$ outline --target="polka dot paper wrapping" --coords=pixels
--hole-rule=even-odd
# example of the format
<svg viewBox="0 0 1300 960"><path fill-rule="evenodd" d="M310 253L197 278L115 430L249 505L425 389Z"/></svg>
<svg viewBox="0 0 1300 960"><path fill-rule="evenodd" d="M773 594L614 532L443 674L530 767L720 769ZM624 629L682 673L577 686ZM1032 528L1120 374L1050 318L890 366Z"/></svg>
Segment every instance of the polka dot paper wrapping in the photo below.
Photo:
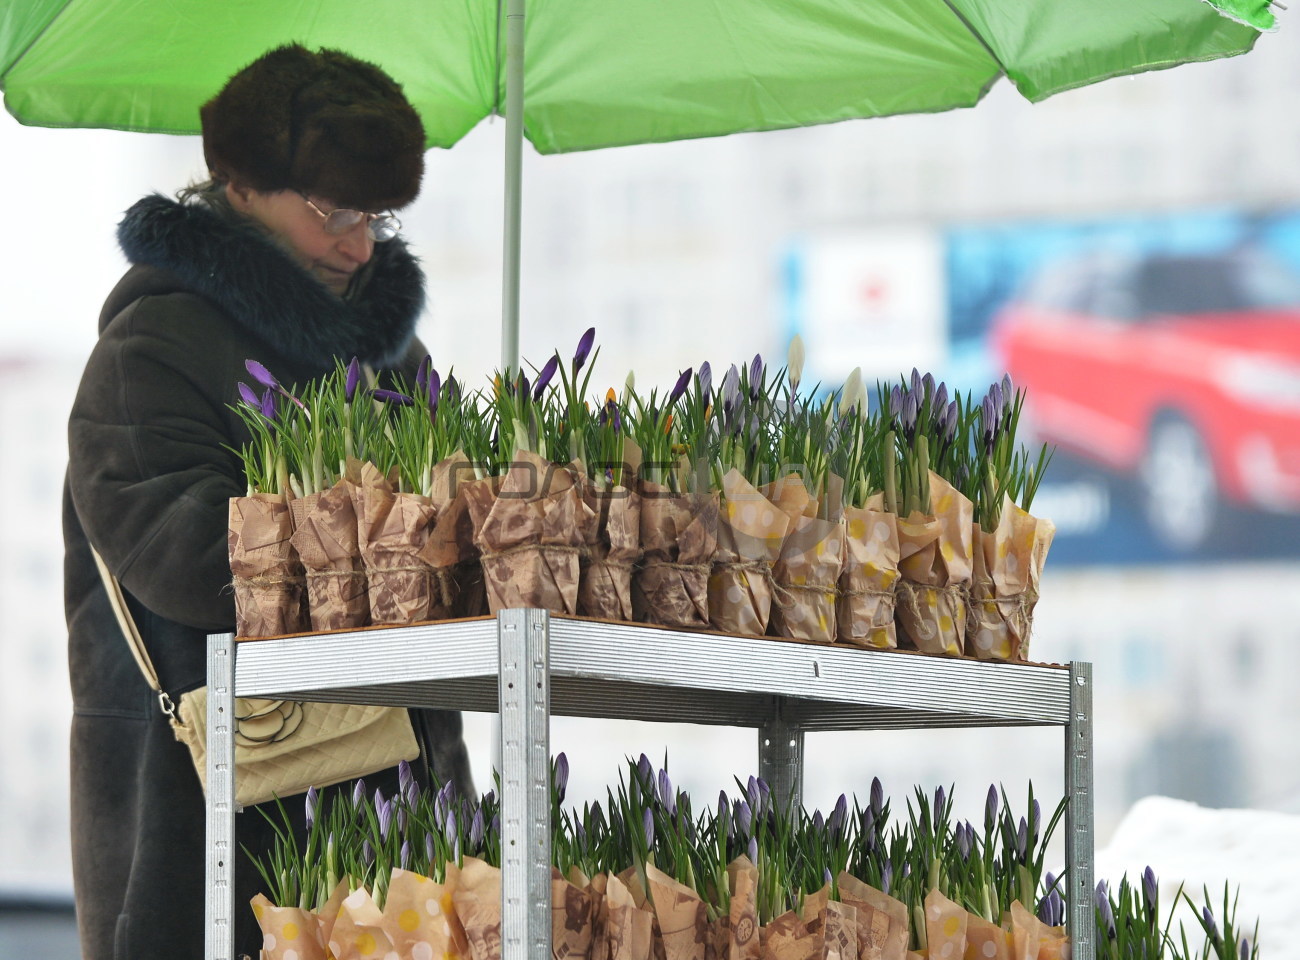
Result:
<svg viewBox="0 0 1300 960"><path fill-rule="evenodd" d="M708 582L709 626L724 633L760 636L766 632L772 605L772 567L779 557L790 519L744 478L737 469L733 468L722 477L722 496L717 535L717 545Z"/></svg>
<svg viewBox="0 0 1300 960"><path fill-rule="evenodd" d="M819 509L819 502L806 491L803 481L796 473L763 488L763 492L789 517L789 524L780 554L773 567L773 576L776 583L769 634L825 643L835 642L837 629L836 610L839 578L843 560L844 529L840 517L843 481L834 475L829 478L826 510Z"/></svg>
<svg viewBox="0 0 1300 960"><path fill-rule="evenodd" d="M966 607L972 572L973 540L972 536L973 508L972 502L932 470L929 475L933 516L926 516L916 512L898 522L901 575L896 620L904 639L921 652L960 656L964 651Z"/></svg>
<svg viewBox="0 0 1300 960"><path fill-rule="evenodd" d="M998 925L972 914L967 914L966 945L963 960L1010 960L1012 938L1010 932Z"/></svg>
<svg viewBox="0 0 1300 960"><path fill-rule="evenodd" d="M963 960L966 948L967 924L968 914L964 908L941 894L936 888L926 895L924 902L925 930L929 957L933 960Z"/></svg>
<svg viewBox="0 0 1300 960"><path fill-rule="evenodd" d="M1011 933L1011 960L1068 960L1069 952L1068 938L1062 928L1049 926L1038 919L1018 901L1013 901L1009 914Z"/></svg>
<svg viewBox="0 0 1300 960"><path fill-rule="evenodd" d="M863 508L848 507L844 511L845 543L837 606L837 639L841 642L878 649L893 649L897 647L895 623L896 584L899 578L898 566L900 553L897 516L884 510L882 493L869 500Z"/></svg>
<svg viewBox="0 0 1300 960"><path fill-rule="evenodd" d="M326 960L324 941L317 916L299 908L274 906L264 895L259 894L252 901L252 908L263 935L262 957L266 960Z"/></svg>
<svg viewBox="0 0 1300 960"><path fill-rule="evenodd" d="M343 900L336 919L327 939L330 960L400 960L389 937L383 928L383 913L365 888L359 888L350 892Z"/></svg>
<svg viewBox="0 0 1300 960"><path fill-rule="evenodd" d="M974 550L973 576L967 625L967 651L982 659L1011 660L1028 660L1033 610L1038 600L1041 573L1055 530L1051 521L1033 517L1004 496L998 526L989 533L976 524L973 528Z"/></svg>
<svg viewBox="0 0 1300 960"><path fill-rule="evenodd" d="M447 883L438 883L420 874L398 869L393 870L382 914L381 926L399 960L459 960L463 955L463 933L454 911L452 896L458 872L454 864L448 864Z"/></svg>

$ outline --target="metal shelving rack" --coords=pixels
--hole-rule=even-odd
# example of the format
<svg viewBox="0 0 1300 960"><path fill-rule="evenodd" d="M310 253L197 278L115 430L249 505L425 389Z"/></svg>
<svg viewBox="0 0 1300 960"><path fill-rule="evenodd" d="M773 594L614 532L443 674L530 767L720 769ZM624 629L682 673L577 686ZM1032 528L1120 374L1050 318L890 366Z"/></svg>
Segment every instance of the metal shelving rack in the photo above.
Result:
<svg viewBox="0 0 1300 960"><path fill-rule="evenodd" d="M801 800L803 735L808 731L1042 725L1063 727L1067 810L1068 919L1075 960L1094 960L1091 664L1075 662L1065 666L999 663L690 632L549 615L545 610L514 609L491 618L236 643L231 634L209 636L207 960L233 960L234 744L229 722L235 696L500 711L501 718L502 808L502 960L549 960L550 950L549 716L560 715L749 726L758 732L759 771L778 795Z"/></svg>

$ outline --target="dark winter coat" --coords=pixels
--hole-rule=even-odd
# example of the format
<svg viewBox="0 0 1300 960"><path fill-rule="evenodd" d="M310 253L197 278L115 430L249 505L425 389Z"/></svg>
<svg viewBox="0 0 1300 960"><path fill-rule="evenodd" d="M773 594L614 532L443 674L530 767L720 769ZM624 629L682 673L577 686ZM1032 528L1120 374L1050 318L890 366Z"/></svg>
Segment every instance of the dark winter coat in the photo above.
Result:
<svg viewBox="0 0 1300 960"><path fill-rule="evenodd" d="M234 629L226 537L228 499L246 492L240 464L226 446L239 446L248 436L231 409L248 357L262 362L285 384L303 383L355 355L379 368L413 368L420 349L412 333L423 302L423 274L399 239L378 245L357 291L344 300L330 294L254 223L199 202L182 204L154 195L132 206L119 228L119 243L133 265L109 296L100 319L100 336L81 381L69 424L70 461L64 500L65 598L74 707L71 747L73 865L80 931L86 960L202 957L203 950L205 817L202 792L188 751L177 741L122 637L89 552L92 543L121 582L165 689L173 697L205 682L206 634ZM459 713L412 711L423 754L439 777L470 785ZM245 856L237 858L237 953L256 955L261 941L246 905L259 886ZM257 810L237 816L237 840L256 850L269 844L269 829ZM396 778L392 771L366 779L378 785L388 777Z"/></svg>

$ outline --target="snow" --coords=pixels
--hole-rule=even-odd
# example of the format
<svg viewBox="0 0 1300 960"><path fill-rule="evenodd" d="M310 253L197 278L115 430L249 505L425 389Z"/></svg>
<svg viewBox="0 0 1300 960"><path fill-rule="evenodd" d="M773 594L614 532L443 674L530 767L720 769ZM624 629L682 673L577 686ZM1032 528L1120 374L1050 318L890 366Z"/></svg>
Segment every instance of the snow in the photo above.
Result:
<svg viewBox="0 0 1300 960"><path fill-rule="evenodd" d="M1211 907L1221 925L1224 882L1238 890L1237 927L1244 932L1251 932L1258 917L1261 960L1300 960L1300 816L1259 810L1207 809L1185 801L1152 795L1137 802L1124 817L1107 847L1096 852L1095 880L1107 879L1114 889L1126 872L1131 883L1139 882L1142 871L1150 864L1158 877L1163 918L1181 883L1198 905L1203 898L1202 887L1208 888ZM1204 937L1186 909L1177 916L1187 926L1189 943L1198 946Z"/></svg>

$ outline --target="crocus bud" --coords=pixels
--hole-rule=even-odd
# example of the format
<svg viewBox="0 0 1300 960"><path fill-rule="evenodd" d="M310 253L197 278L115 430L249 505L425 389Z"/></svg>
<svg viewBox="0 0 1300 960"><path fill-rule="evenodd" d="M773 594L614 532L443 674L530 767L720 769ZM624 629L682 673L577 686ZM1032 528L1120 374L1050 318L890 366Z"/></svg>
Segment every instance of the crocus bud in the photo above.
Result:
<svg viewBox="0 0 1300 960"><path fill-rule="evenodd" d="M702 402L706 407L711 403L711 392L712 382L711 365L707 360L700 364L697 377L698 377L699 390Z"/></svg>
<svg viewBox="0 0 1300 960"><path fill-rule="evenodd" d="M404 870L409 870L411 865L411 856L412 852L409 839L403 841L400 851L400 868Z"/></svg>
<svg viewBox="0 0 1300 960"><path fill-rule="evenodd" d="M366 789L364 779L359 778L355 783L352 798L352 805L354 809L359 809L364 799Z"/></svg>
<svg viewBox="0 0 1300 960"><path fill-rule="evenodd" d="M1010 403L1014 401L1015 396L1014 385L1009 373L1005 373L1001 383L1001 393L1006 403Z"/></svg>
<svg viewBox="0 0 1300 960"><path fill-rule="evenodd" d="M967 830L969 824L961 825L959 824L955 832L955 837L959 852L963 860L968 860L971 852L971 835Z"/></svg>
<svg viewBox="0 0 1300 960"><path fill-rule="evenodd" d="M873 777L870 792L870 809L874 819L878 819L883 811L884 804L883 791L883 787L878 777Z"/></svg>
<svg viewBox="0 0 1300 960"><path fill-rule="evenodd" d="M433 834L425 834L425 848L426 858L432 865L435 857L435 846Z"/></svg>
<svg viewBox="0 0 1300 960"><path fill-rule="evenodd" d="M862 381L861 367L855 367L846 379L842 389L837 413L842 417L850 414L860 402L861 396L865 391Z"/></svg>
<svg viewBox="0 0 1300 960"><path fill-rule="evenodd" d="M383 800L380 794L376 790L376 810L381 840L386 840L392 824L393 816L393 805L391 801Z"/></svg>
<svg viewBox="0 0 1300 960"><path fill-rule="evenodd" d="M680 374L670 394L667 402L667 406L671 406L677 402L685 392L691 381L693 370L688 367L685 371Z"/></svg>
<svg viewBox="0 0 1300 960"><path fill-rule="evenodd" d="M647 849L653 848L655 835L653 815L648 807L643 812L642 824L645 841Z"/></svg>
<svg viewBox="0 0 1300 960"><path fill-rule="evenodd" d="M428 406L431 417L436 415L441 393L441 380L438 372L435 370L431 372L428 385Z"/></svg>
<svg viewBox="0 0 1300 960"><path fill-rule="evenodd" d="M904 398L900 420L903 430L910 436L916 428L918 413L916 394L909 391Z"/></svg>
<svg viewBox="0 0 1300 960"><path fill-rule="evenodd" d="M893 870L892 862L886 860L882 867L881 874L881 889L883 893L889 894L892 888Z"/></svg>
<svg viewBox="0 0 1300 960"><path fill-rule="evenodd" d="M358 358L354 356L348 365L345 377L345 385L344 398L346 403L351 403L353 400L360 381L361 371L360 364Z"/></svg>
<svg viewBox="0 0 1300 960"><path fill-rule="evenodd" d="M458 401L461 396L461 389L459 383L450 373L446 382L446 391L448 399L453 402Z"/></svg>
<svg viewBox="0 0 1300 960"><path fill-rule="evenodd" d="M260 401L259 408L262 415L267 421L275 421L276 417L274 394L273 390L268 388L264 393Z"/></svg>
<svg viewBox="0 0 1300 960"><path fill-rule="evenodd" d="M1036 798L1031 805L1029 848L1032 850L1037 844L1040 832L1041 822L1041 805Z"/></svg>
<svg viewBox="0 0 1300 960"><path fill-rule="evenodd" d="M642 753L637 763L637 770L638 778L643 789L648 790L653 789L654 779L652 765L646 754Z"/></svg>
<svg viewBox="0 0 1300 960"><path fill-rule="evenodd" d="M414 400L409 396L396 391L383 388L376 388L371 391L372 396L376 399L399 406L410 406L414 404Z"/></svg>
<svg viewBox="0 0 1300 960"><path fill-rule="evenodd" d="M260 410L261 402L255 391L245 383L239 382L237 385L237 390L242 401L247 405L255 409Z"/></svg>
<svg viewBox="0 0 1300 960"><path fill-rule="evenodd" d="M764 365L760 354L756 353L750 366L749 370L750 398L756 400L764 375Z"/></svg>
<svg viewBox="0 0 1300 960"><path fill-rule="evenodd" d="M999 804L999 796L996 785L991 785L988 791L986 802L985 817L985 825L986 831L991 831L996 823Z"/></svg>
<svg viewBox="0 0 1300 960"><path fill-rule="evenodd" d="M1104 906L1109 902L1109 895L1107 882L1103 879L1097 883L1095 893L1095 904L1097 911L1104 912Z"/></svg>
<svg viewBox="0 0 1300 960"><path fill-rule="evenodd" d="M738 828L741 834L746 837L750 836L753 822L753 812L751 806L743 800L737 800L735 806L735 820Z"/></svg>
<svg viewBox="0 0 1300 960"><path fill-rule="evenodd" d="M788 351L787 365L789 380L792 391L796 391L800 382L805 359L805 351L802 339L797 333L791 340Z"/></svg>
<svg viewBox="0 0 1300 960"><path fill-rule="evenodd" d="M583 367L593 346L596 332L594 326L587 329L581 337L576 348L572 363L572 369L575 375Z"/></svg>
<svg viewBox="0 0 1300 960"><path fill-rule="evenodd" d="M410 764L407 760L400 760L397 768L398 772L399 792L405 799L407 792L408 785L414 782L414 778Z"/></svg>
<svg viewBox="0 0 1300 960"><path fill-rule="evenodd" d="M569 764L565 753L562 752L557 755L555 762L555 785L558 802L562 803L565 797L567 789L567 784L569 777Z"/></svg>
<svg viewBox="0 0 1300 960"><path fill-rule="evenodd" d="M941 785L936 788L934 798L933 823L936 834L939 830L942 820L945 803L945 792Z"/></svg>
<svg viewBox="0 0 1300 960"><path fill-rule="evenodd" d="M1207 933L1211 940L1216 946L1220 943L1221 939L1214 916L1208 905L1202 907L1202 922Z"/></svg>
<svg viewBox="0 0 1300 960"><path fill-rule="evenodd" d="M1142 877L1142 883L1144 895L1147 903L1148 909L1153 915L1156 910L1158 905L1158 885L1156 876L1151 866L1147 865Z"/></svg>
<svg viewBox="0 0 1300 960"><path fill-rule="evenodd" d="M395 811L395 818L399 835L403 835L406 833L408 813L405 807L398 804L396 797L390 802Z"/></svg>
<svg viewBox="0 0 1300 960"><path fill-rule="evenodd" d="M263 364L251 359L246 359L245 364L246 369L250 375L262 385L269 388L278 388L280 385L278 381Z"/></svg>
<svg viewBox="0 0 1300 960"><path fill-rule="evenodd" d="M898 385L894 385L890 392L888 400L888 408L889 416L895 419L899 417L901 413L903 400L903 389Z"/></svg>
<svg viewBox="0 0 1300 960"><path fill-rule="evenodd" d="M739 399L739 373L736 365L732 364L723 380L721 394L725 413L734 409Z"/></svg>
<svg viewBox="0 0 1300 960"><path fill-rule="evenodd" d="M752 863L757 864L758 860L758 846L756 837L751 837L748 843L746 852L749 859Z"/></svg>
<svg viewBox="0 0 1300 960"><path fill-rule="evenodd" d="M538 374L537 381L533 389L532 398L535 402L539 401L557 371L559 363L559 357L556 353L547 362Z"/></svg>
<svg viewBox="0 0 1300 960"><path fill-rule="evenodd" d="M459 835L457 820L456 815L454 810L449 810L447 816L443 831L444 836L449 846L458 841Z"/></svg>
<svg viewBox="0 0 1300 960"><path fill-rule="evenodd" d="M923 388L923 380L918 370L915 366L911 372L910 381L910 391L914 394L920 395Z"/></svg>
<svg viewBox="0 0 1300 960"><path fill-rule="evenodd" d="M415 378L415 385L418 390L423 390L428 387L430 371L432 367L432 359L430 355L426 354L418 366Z"/></svg>
<svg viewBox="0 0 1300 960"><path fill-rule="evenodd" d="M812 828L815 833L820 834L824 832L825 826L825 820L820 810L816 809L812 819Z"/></svg>
<svg viewBox="0 0 1300 960"><path fill-rule="evenodd" d="M922 390L918 399L923 400L928 397L933 397L935 392L935 380L932 373L927 372L921 379Z"/></svg>
<svg viewBox="0 0 1300 960"><path fill-rule="evenodd" d="M833 881L833 877L829 867L824 867L823 874L823 881L825 885L831 885Z"/></svg>
<svg viewBox="0 0 1300 960"><path fill-rule="evenodd" d="M1251 945L1248 938L1243 937L1239 944L1237 956L1237 960L1251 960Z"/></svg>
<svg viewBox="0 0 1300 960"><path fill-rule="evenodd" d="M469 834L469 844L471 849L475 851L479 850L483 842L485 831L485 823L482 808L480 807L476 810L472 819Z"/></svg>
<svg viewBox="0 0 1300 960"><path fill-rule="evenodd" d="M1026 820L1022 817L1019 822L1015 841L1017 860L1021 863L1025 863L1028 846L1028 829Z"/></svg>
<svg viewBox="0 0 1300 960"><path fill-rule="evenodd" d="M946 411L948 403L948 391L946 383L939 383L935 391L932 401L931 408L936 416L942 414Z"/></svg>
<svg viewBox="0 0 1300 960"><path fill-rule="evenodd" d="M658 790L659 800L667 810L670 817L675 812L674 791L666 768L660 770L658 774Z"/></svg>
<svg viewBox="0 0 1300 960"><path fill-rule="evenodd" d="M770 807L770 800L771 792L770 787L762 777L756 777L755 782L759 795L759 807L763 810L768 810Z"/></svg>
<svg viewBox="0 0 1300 960"><path fill-rule="evenodd" d="M839 834L843 828L847 821L848 810L847 809L847 796L841 793L828 821L828 824L832 832Z"/></svg>
<svg viewBox="0 0 1300 960"><path fill-rule="evenodd" d="M318 802L318 794L314 786L309 786L305 799L305 809L306 828L309 833L314 825Z"/></svg>

